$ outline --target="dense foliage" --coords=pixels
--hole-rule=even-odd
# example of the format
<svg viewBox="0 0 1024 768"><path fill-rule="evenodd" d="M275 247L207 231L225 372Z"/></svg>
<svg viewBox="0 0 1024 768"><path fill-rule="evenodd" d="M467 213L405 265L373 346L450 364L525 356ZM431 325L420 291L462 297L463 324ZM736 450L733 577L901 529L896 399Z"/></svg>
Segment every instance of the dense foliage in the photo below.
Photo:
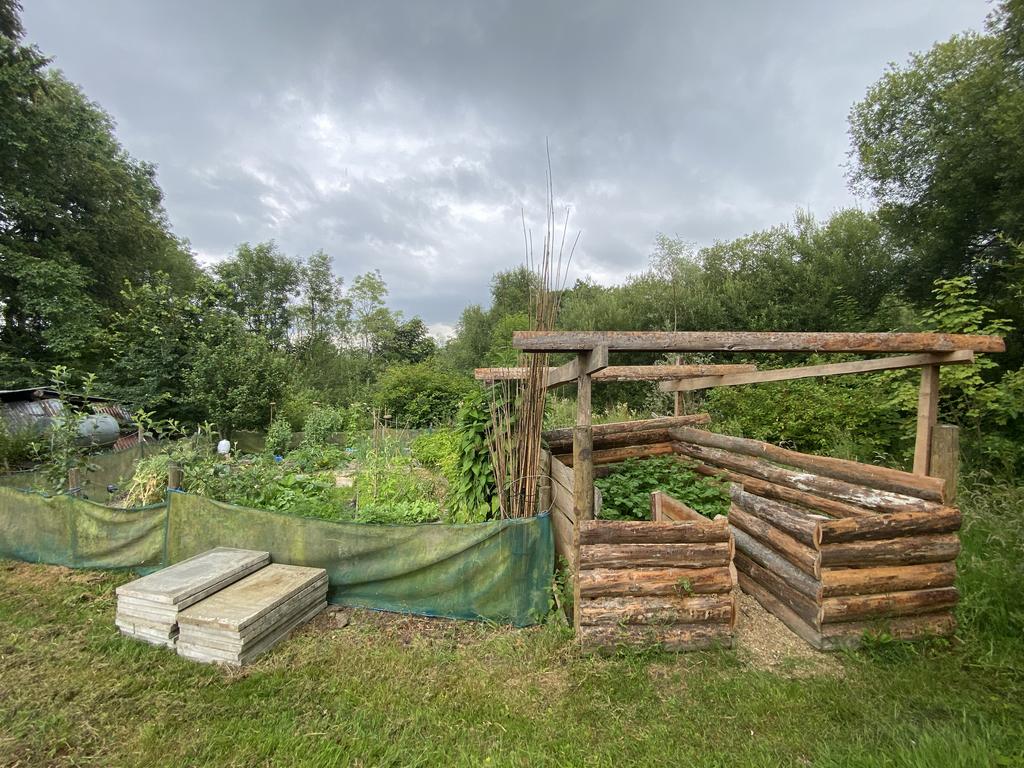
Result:
<svg viewBox="0 0 1024 768"><path fill-rule="evenodd" d="M618 465L606 477L595 479L595 485L602 491L602 504L600 517L604 519L650 520L650 494L655 491L661 491L709 518L729 512L729 493L722 482L698 474L677 458L669 456L626 460Z"/></svg>

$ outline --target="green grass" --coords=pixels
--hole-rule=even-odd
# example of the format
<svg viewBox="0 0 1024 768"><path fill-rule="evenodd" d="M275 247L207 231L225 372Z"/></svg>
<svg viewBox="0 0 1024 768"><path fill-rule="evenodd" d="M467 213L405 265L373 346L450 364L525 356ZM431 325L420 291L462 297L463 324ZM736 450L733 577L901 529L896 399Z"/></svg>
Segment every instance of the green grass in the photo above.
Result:
<svg viewBox="0 0 1024 768"><path fill-rule="evenodd" d="M271 765L774 766L961 766L1024 765L1024 555L1024 488L968 489L964 499L961 629L957 641L877 647L836 657L831 669L786 664L774 671L753 665L744 650L668 655L650 653L591 658L578 654L566 630L555 624L524 630L355 613L351 625L335 630L323 616L249 669L233 673L184 661L172 653L121 638L113 628L114 588L129 577L10 563L0 564L0 765Z"/></svg>

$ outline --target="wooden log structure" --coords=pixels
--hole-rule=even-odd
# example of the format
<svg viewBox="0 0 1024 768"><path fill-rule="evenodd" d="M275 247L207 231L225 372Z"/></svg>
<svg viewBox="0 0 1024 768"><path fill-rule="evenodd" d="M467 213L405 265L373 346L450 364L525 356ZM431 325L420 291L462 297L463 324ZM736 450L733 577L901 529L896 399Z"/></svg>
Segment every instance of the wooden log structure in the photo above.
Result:
<svg viewBox="0 0 1024 768"><path fill-rule="evenodd" d="M818 474L791 470L764 460L717 448L712 448L692 443L676 442L676 452L705 464L722 468L775 484L876 512L918 511L931 512L941 508L942 504L913 496L887 491Z"/></svg>
<svg viewBox="0 0 1024 768"><path fill-rule="evenodd" d="M731 489L732 505L729 516L735 542L735 563L740 587L805 640L820 650L857 647L866 634L879 633L905 640L952 633L956 627L952 612L959 597L955 584L961 514L956 508L923 499L945 489L923 478L850 462L834 463L772 447L768 449L751 445L752 441L728 443L715 436L709 440L689 435L691 439L744 451L740 454L713 447L715 460L723 460L725 452L738 459L770 463L766 457L797 467L830 472L830 480L873 482L886 487L872 497L870 484L857 499L869 514L843 517L827 516L819 506L759 493L756 484L734 482ZM918 493L917 500L930 506L892 511L891 489ZM828 483L808 480L806 493L827 493L833 487Z"/></svg>
<svg viewBox="0 0 1024 768"><path fill-rule="evenodd" d="M619 463L632 458L643 458L668 455L675 455L674 443L670 441L666 442L618 447L591 451L591 461L594 466ZM560 454L556 457L570 467L575 466L575 457L571 454Z"/></svg>
<svg viewBox="0 0 1024 768"><path fill-rule="evenodd" d="M595 381L604 382L653 381L658 382L667 380L714 376L720 376L754 372L758 367L754 364L693 364L691 365L646 365L612 366L593 372L592 377ZM497 368L475 368L474 378L480 381L489 382L527 379L529 370L525 367L513 367ZM558 369L548 368L549 384L552 380L551 375Z"/></svg>
<svg viewBox="0 0 1024 768"><path fill-rule="evenodd" d="M682 522L693 522L702 523L706 521L705 517L685 504L661 491L651 492L651 520L655 522L665 522L669 521Z"/></svg>
<svg viewBox="0 0 1024 768"><path fill-rule="evenodd" d="M640 647L650 645L678 651L731 645L736 613L734 588L736 581L731 565L734 553L734 541L727 519L709 520L699 516L678 522L586 520L580 522L576 614L578 639L585 650L610 650L620 646Z"/></svg>
<svg viewBox="0 0 1024 768"><path fill-rule="evenodd" d="M716 387L775 382L829 376L859 374L871 372L919 367L934 367L945 364L969 364L974 362L974 353L970 349L951 352L906 355L759 371L665 380L659 385L661 390L667 392L694 391Z"/></svg>
<svg viewBox="0 0 1024 768"><path fill-rule="evenodd" d="M955 586L961 512L944 501L947 487L945 480L852 462L807 455L764 443L708 433L688 426L668 426L681 462L699 461L698 471L732 480L730 516L711 521L661 491L651 494L651 521L581 520L576 540L575 622L582 647L592 649L655 644L667 649L686 650L730 643L736 608L729 591L737 584L808 642L821 650L856 647L866 634L879 633L906 640L952 633L958 593ZM551 493L558 552L572 552L571 514L573 470L555 456L551 458ZM662 442L641 446L613 446L602 450L618 461L633 453L620 448L660 449ZM653 430L628 426L622 435L652 434L667 428L660 424ZM618 433L609 430L601 439L616 439Z"/></svg>
<svg viewBox="0 0 1024 768"><path fill-rule="evenodd" d="M513 347L529 353L575 353L575 360L548 370L547 386L577 382L576 427L545 433L551 482L548 495L555 520L556 551L570 564L574 579L574 628L586 648L654 642L681 650L730 640L735 604L727 628L721 625L722 610L691 599L694 595L724 595L737 583L809 642L822 649L855 646L867 631L883 631L905 639L952 632L960 514L952 505L956 490L957 434L936 425L940 365L972 362L974 354L1006 351L1000 337L923 333L626 332L528 331L513 333ZM907 368L922 367L913 473L801 453L757 441L712 434L692 427L707 422L707 415L681 416L671 418L593 426L591 408L592 381L662 381L664 390L677 392L703 387ZM624 527L607 528L603 535L591 532L612 522L594 519L601 503L592 481L614 464L630 457L675 454L701 474L722 477L734 484L729 541L718 541L714 521L695 521L692 511L665 498L652 497L652 521L644 533ZM733 366L670 366L609 366L610 352L807 352L906 355L770 371ZM519 377L518 370L479 369L476 377L488 381ZM698 525L701 531L657 527Z"/></svg>
<svg viewBox="0 0 1024 768"><path fill-rule="evenodd" d="M640 445L652 442L663 442L659 439L650 439L651 435L661 436L673 428L706 424L710 423L710 416L706 413L681 416L600 424L592 426L592 433L595 448L614 447L625 445ZM573 435L572 428L559 428L542 432L542 438L552 453L559 454L571 449Z"/></svg>
<svg viewBox="0 0 1024 768"><path fill-rule="evenodd" d="M713 433L680 425L669 430L677 440L707 447L722 449L823 475L827 477L895 493L916 496L923 499L939 502L943 501L944 481L940 478L916 475L898 470L839 459L809 455L786 449L761 441Z"/></svg>
<svg viewBox="0 0 1024 768"><path fill-rule="evenodd" d="M556 559L556 566L560 567L564 564L571 574L575 572L575 558L574 539L575 517L573 509L574 491L574 478L572 470L545 450L542 454L542 465L548 468L550 482L547 485L550 501L550 508ZM599 513L602 501L600 491L595 488L595 508Z"/></svg>
<svg viewBox="0 0 1024 768"><path fill-rule="evenodd" d="M513 348L528 352L581 352L604 346L611 352L806 352L859 353L918 353L966 350L981 353L1005 352L1005 343L1001 337L936 333L845 333L823 332L705 332L565 331L518 331L513 333Z"/></svg>

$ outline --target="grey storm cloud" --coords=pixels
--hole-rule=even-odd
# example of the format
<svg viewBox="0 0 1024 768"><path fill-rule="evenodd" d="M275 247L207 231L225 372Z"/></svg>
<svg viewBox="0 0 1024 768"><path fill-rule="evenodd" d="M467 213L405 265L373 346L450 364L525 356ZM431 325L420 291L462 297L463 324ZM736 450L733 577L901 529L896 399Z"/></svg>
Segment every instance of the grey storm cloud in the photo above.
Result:
<svg viewBox="0 0 1024 768"><path fill-rule="evenodd" d="M888 64L967 28L979 29L990 6L981 0L833 3L811 2L316 2L197 2L31 0L23 13L28 36L117 120L119 137L132 154L156 164L172 225L206 263L226 257L239 242L274 239L293 256L324 248L345 278L377 267L389 283L392 305L441 329L452 326L465 303L486 302L490 275L523 262L521 211L537 229L544 213L545 141L550 142L557 204L572 208L570 230L583 232L571 276L610 282L644 269L655 236L662 231L703 245L787 221L799 207L823 216L843 205L870 203L853 199L845 184L847 112Z"/></svg>

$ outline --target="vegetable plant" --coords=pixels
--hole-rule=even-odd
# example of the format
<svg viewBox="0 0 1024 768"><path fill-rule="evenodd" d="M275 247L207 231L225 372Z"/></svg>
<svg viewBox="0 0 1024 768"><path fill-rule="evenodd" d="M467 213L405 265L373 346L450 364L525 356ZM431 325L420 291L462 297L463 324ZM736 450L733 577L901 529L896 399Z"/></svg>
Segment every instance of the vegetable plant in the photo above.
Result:
<svg viewBox="0 0 1024 768"><path fill-rule="evenodd" d="M691 465L671 456L629 459L617 465L610 475L595 480L595 485L601 490L603 499L600 517L604 519L650 519L650 493L660 490L709 518L729 512L729 496L725 484L718 480L697 474Z"/></svg>

